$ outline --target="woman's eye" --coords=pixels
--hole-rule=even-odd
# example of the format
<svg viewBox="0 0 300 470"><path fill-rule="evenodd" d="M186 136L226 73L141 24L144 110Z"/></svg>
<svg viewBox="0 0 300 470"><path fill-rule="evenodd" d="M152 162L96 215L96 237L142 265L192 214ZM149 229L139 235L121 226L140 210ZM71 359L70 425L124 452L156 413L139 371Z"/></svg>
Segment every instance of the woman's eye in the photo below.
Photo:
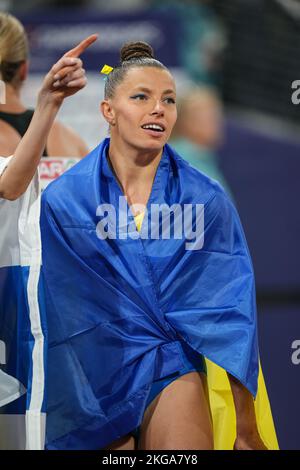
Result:
<svg viewBox="0 0 300 470"><path fill-rule="evenodd" d="M169 103L171 103L175 104L175 100L172 98L166 98L166 101L167 99Z"/></svg>
<svg viewBox="0 0 300 470"><path fill-rule="evenodd" d="M146 95L142 94L141 94L139 94L132 97L134 99L139 98L143 98L141 99L146 98Z"/></svg>
<svg viewBox="0 0 300 470"><path fill-rule="evenodd" d="M145 100L147 99L147 96L144 94L139 94L131 97L134 99L138 99ZM166 101L170 104L175 104L175 102L174 98L168 97L170 98L165 98L165 102Z"/></svg>

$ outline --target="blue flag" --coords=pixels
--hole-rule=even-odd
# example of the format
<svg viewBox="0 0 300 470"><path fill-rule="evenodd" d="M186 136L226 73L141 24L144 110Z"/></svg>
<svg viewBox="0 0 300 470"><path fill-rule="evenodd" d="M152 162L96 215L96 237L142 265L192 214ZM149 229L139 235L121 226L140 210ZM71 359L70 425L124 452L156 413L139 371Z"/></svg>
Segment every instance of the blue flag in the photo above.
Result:
<svg viewBox="0 0 300 470"><path fill-rule="evenodd" d="M219 184L189 165L169 145L165 145L157 170L140 233L135 227L133 217L107 159L110 139L105 139L96 149L47 188L42 196L41 229L43 248L43 273L49 341L48 358L48 397L46 443L47 449L99 449L131 431L141 424L152 382L183 368L180 344L185 343L239 379L255 397L257 391L258 353L254 275L246 241L236 209Z"/></svg>
<svg viewBox="0 0 300 470"><path fill-rule="evenodd" d="M40 280L41 254L41 244L39 224L40 206L40 199L37 174L25 194L15 201L0 200L0 449L44 449L45 408L44 394L45 388L45 325L42 316L42 296ZM0 158L0 174L4 171L11 158Z"/></svg>

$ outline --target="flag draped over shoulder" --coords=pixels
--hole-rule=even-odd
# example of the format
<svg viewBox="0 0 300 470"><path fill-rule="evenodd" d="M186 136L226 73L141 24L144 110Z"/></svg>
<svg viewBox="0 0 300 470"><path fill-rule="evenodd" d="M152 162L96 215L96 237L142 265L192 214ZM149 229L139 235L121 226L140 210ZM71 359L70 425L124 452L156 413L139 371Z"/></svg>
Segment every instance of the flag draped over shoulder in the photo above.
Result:
<svg viewBox="0 0 300 470"><path fill-rule="evenodd" d="M99 449L131 431L141 424L152 382L183 368L179 344L185 342L208 359L215 369L230 372L256 397L259 368L254 278L248 248L236 210L220 186L186 163L169 145L165 146L155 177L147 207L148 211L138 232L131 212L124 207L129 219L125 218L119 203L123 195L106 158L110 139L106 139L84 159L47 188L42 197L41 229L43 246L43 272L49 340L48 359L48 404L46 445L48 449ZM204 208L204 225L199 239L196 233L196 220L189 235L196 234L197 240L178 238L147 237L146 231L151 227L151 206L163 204L170 206L198 205ZM223 386L219 379L210 383L210 393ZM116 229L117 237L105 237L109 225ZM175 220L181 214L177 211L170 226L175 230ZM212 404L218 406L220 402L212 397ZM219 426L225 423L217 419L213 420ZM115 207L115 213L105 214Z"/></svg>
<svg viewBox="0 0 300 470"><path fill-rule="evenodd" d="M44 409L44 392L45 388L44 375L44 335L46 330L42 316L42 294L39 282L41 261L41 245L39 225L40 205L40 198L38 184L38 176L36 175L24 195L15 201L0 200L0 449L43 449L45 420ZM11 158L0 158L0 175L5 170Z"/></svg>

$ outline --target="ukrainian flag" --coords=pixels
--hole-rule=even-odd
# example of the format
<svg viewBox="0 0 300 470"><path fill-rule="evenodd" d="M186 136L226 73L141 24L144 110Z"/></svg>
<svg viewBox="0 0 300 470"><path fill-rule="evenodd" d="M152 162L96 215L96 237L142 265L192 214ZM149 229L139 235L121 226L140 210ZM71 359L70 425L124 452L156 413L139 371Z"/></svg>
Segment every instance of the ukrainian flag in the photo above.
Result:
<svg viewBox="0 0 300 470"><path fill-rule="evenodd" d="M232 450L236 436L236 422L234 402L228 377L226 371L206 358L208 382L208 387L211 411L212 415L214 432L214 442L215 450ZM258 430L261 437L266 446L270 450L278 450L279 448L274 424L270 404L261 366L259 364L258 392L255 401L255 408ZM135 216L135 222L139 232L141 229L144 213L141 213Z"/></svg>

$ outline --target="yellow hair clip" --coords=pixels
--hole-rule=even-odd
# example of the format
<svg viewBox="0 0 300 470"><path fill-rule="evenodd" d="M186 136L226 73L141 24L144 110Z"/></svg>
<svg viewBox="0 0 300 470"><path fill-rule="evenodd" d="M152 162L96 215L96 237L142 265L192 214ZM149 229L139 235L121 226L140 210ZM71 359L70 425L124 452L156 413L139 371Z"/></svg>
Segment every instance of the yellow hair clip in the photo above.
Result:
<svg viewBox="0 0 300 470"><path fill-rule="evenodd" d="M105 64L100 72L100 73L108 75L113 69L114 68L110 66L106 64Z"/></svg>

